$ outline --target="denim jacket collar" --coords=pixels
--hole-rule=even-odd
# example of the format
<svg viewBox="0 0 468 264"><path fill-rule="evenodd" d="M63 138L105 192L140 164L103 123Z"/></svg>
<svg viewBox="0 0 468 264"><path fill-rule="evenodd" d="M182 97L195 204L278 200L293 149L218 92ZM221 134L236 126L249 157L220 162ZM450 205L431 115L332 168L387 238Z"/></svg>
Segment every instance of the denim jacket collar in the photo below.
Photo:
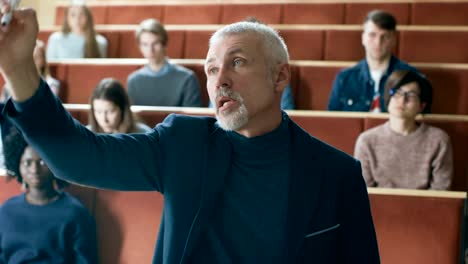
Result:
<svg viewBox="0 0 468 264"><path fill-rule="evenodd" d="M359 62L360 74L360 78L363 82L364 83L368 83L372 80L370 74L369 66L366 59L364 59ZM388 77L387 75L393 71L397 63L398 65L399 61L400 60L393 55L391 55L389 65L386 71L384 72L383 77Z"/></svg>

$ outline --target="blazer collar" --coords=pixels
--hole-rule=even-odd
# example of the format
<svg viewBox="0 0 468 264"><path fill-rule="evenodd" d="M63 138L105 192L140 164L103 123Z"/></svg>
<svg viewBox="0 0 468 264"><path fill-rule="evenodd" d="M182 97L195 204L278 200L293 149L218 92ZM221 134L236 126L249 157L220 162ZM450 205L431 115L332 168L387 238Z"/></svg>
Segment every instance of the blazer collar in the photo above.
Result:
<svg viewBox="0 0 468 264"><path fill-rule="evenodd" d="M287 220L286 225L285 256L288 263L295 259L304 237L307 232L308 226L316 208L323 176L323 168L319 161L317 150L317 146L314 144L315 140L301 128L291 120L290 122L291 148L291 171L289 187Z"/></svg>
<svg viewBox="0 0 468 264"><path fill-rule="evenodd" d="M318 161L318 157L311 136L291 120L289 120L289 124L291 143L291 171L289 180L288 201L288 209L286 225L285 255L288 260L295 258L307 231L308 225L314 213L318 198L323 173L323 169ZM225 181L231 167L231 154L232 150L230 144L226 138L225 132L218 127L210 136L206 151L206 161L203 185L201 206L192 224L192 227L186 245L184 255L180 263L184 263L187 255L192 251L197 240L206 224L209 220L225 187Z"/></svg>
<svg viewBox="0 0 468 264"><path fill-rule="evenodd" d="M226 137L226 132L221 129L215 123L214 130L209 136L205 151L205 160L202 184L202 195L199 209L193 222L186 244L183 256L180 263L184 263L187 257L193 249L204 228L215 211L216 205L220 201L219 197L225 188L225 180L229 172L231 165L231 158L232 148Z"/></svg>

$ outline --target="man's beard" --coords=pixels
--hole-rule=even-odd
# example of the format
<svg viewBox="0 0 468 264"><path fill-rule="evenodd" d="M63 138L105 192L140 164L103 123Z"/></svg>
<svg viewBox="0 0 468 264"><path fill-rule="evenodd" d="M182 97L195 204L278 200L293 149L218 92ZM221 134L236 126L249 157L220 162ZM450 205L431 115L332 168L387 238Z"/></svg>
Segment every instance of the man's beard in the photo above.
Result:
<svg viewBox="0 0 468 264"><path fill-rule="evenodd" d="M245 126L248 122L248 112L245 106L243 98L236 92L222 86L217 92L216 97L216 117L218 121L219 126L224 130L229 131L235 131ZM219 97L228 97L236 101L239 105L238 109L233 110L229 110L221 112L217 104Z"/></svg>

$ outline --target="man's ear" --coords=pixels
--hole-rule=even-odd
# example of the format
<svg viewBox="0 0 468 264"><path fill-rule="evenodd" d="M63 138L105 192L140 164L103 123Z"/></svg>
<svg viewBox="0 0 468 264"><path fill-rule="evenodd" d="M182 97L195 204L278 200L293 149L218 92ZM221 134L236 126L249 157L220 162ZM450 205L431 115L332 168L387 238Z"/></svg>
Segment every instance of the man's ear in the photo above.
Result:
<svg viewBox="0 0 468 264"><path fill-rule="evenodd" d="M283 64L279 64L277 67L276 73L273 80L274 84L274 88L276 92L283 92L283 91L290 82L291 74L290 70L290 66L287 62Z"/></svg>

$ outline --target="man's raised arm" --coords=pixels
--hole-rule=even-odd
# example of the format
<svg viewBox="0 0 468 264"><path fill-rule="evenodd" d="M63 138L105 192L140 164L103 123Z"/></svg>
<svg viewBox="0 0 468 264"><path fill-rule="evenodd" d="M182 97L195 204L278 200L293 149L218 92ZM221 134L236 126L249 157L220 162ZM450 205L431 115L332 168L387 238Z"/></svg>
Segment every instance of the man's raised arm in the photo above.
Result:
<svg viewBox="0 0 468 264"><path fill-rule="evenodd" d="M16 101L21 102L25 101L34 95L39 86L39 74L35 66L33 58L33 50L35 45L38 32L38 23L35 11L32 9L22 9L13 11L13 18L10 24L5 26L0 26L0 71L6 82L6 86L12 97ZM1 0L0 4L0 8L2 15L10 11L10 7L6 0Z"/></svg>

